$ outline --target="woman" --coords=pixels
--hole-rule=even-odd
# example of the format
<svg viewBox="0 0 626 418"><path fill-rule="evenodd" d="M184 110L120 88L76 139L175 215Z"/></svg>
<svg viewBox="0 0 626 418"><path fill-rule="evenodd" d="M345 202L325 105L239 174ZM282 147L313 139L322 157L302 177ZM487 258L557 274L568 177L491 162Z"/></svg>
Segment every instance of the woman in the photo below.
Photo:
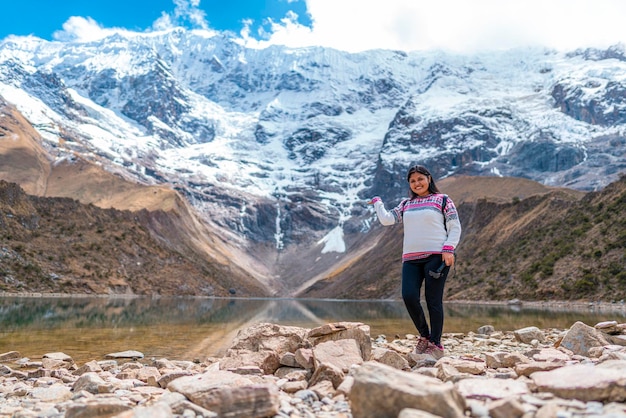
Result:
<svg viewBox="0 0 626 418"><path fill-rule="evenodd" d="M380 223L385 226L403 222L404 231L402 264L402 297L409 314L420 335L414 352L418 354L429 354L436 358L443 357L444 349L441 341L444 319L443 300L444 286L450 268L455 262L455 250L461 237L461 226L455 206L450 198L440 193L430 173L425 167L417 165L410 168L407 175L410 190L408 198L401 201L399 205L390 211L386 210L380 197L374 197L370 202L374 207ZM420 290L423 282L425 285L424 295L429 314L430 328L420 302Z"/></svg>

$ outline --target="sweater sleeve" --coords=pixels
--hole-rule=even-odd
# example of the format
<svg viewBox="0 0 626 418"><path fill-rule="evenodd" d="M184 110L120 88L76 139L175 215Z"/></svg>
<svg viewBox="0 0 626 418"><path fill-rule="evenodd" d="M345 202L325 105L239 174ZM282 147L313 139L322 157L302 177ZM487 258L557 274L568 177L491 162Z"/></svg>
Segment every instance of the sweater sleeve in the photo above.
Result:
<svg viewBox="0 0 626 418"><path fill-rule="evenodd" d="M449 198L448 198L444 212L444 216L446 217L447 237L443 245L442 250L444 252L454 252L460 240L462 229L456 208L453 201Z"/></svg>
<svg viewBox="0 0 626 418"><path fill-rule="evenodd" d="M400 204L390 211L386 210L382 201L381 197L374 197L372 201L375 210L380 223L383 225L387 226L402 222L402 216L403 214L402 209L406 200L407 199L403 200Z"/></svg>

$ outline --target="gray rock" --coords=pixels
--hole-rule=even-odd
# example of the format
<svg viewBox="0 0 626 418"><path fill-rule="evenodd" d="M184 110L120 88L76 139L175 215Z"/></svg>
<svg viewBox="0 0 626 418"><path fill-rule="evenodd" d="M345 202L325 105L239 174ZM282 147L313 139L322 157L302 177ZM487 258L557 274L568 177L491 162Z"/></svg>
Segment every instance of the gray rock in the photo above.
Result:
<svg viewBox="0 0 626 418"><path fill-rule="evenodd" d="M545 342L545 335L539 328L532 326L533 327L528 327L516 330L514 333L515 336L518 341L528 344L535 340L541 342Z"/></svg>
<svg viewBox="0 0 626 418"><path fill-rule="evenodd" d="M485 325L478 328L477 333L480 334L489 335L495 332L495 328L491 325Z"/></svg>
<svg viewBox="0 0 626 418"><path fill-rule="evenodd" d="M341 339L343 340L329 341L317 344L313 349L313 355L315 363L315 367L319 368L321 364L331 364L346 374L352 365L359 365L363 363L362 353L356 341L352 339Z"/></svg>
<svg viewBox="0 0 626 418"><path fill-rule="evenodd" d="M21 356L19 352L15 351L12 351L0 354L0 363L6 362L10 362L14 361L19 360Z"/></svg>
<svg viewBox="0 0 626 418"><path fill-rule="evenodd" d="M193 375L193 373L189 371L184 370L181 370L172 372L163 375L158 379L157 384L162 388L166 388L170 382L182 377L189 376Z"/></svg>
<svg viewBox="0 0 626 418"><path fill-rule="evenodd" d="M264 374L274 374L280 366L280 359L277 352L269 350L265 350L253 351L245 349L229 349L225 357L220 362L220 368L224 370L233 370L248 366L253 366L262 370Z"/></svg>
<svg viewBox="0 0 626 418"><path fill-rule="evenodd" d="M89 372L84 374L73 384L72 389L75 393L76 392L83 390L88 392L94 394L109 392L108 387L105 381L96 373L92 372Z"/></svg>
<svg viewBox="0 0 626 418"><path fill-rule="evenodd" d="M530 393L528 385L522 380L490 378L469 378L458 381L455 386L459 393L466 398L483 399L488 399L495 400L508 398L514 396L518 396Z"/></svg>
<svg viewBox="0 0 626 418"><path fill-rule="evenodd" d="M520 363L525 363L531 361L526 356L521 353L497 352L485 352L484 355L486 361L487 367L494 369L503 368L511 368Z"/></svg>
<svg viewBox="0 0 626 418"><path fill-rule="evenodd" d="M289 352L293 353L299 348L306 346L305 339L308 330L302 328L289 326L284 326L268 323L260 323L239 331L230 347L233 350L247 350L252 352L263 351L268 351L275 352L279 359L285 353Z"/></svg>
<svg viewBox="0 0 626 418"><path fill-rule="evenodd" d="M399 370L409 370L410 366L408 360L397 352L393 350L377 347L372 349L372 354L370 360L379 362L395 368Z"/></svg>
<svg viewBox="0 0 626 418"><path fill-rule="evenodd" d="M93 360L86 363L82 366L73 372L73 374L79 376L89 372L102 372L103 370L101 366L95 361Z"/></svg>
<svg viewBox="0 0 626 418"><path fill-rule="evenodd" d="M306 369L312 369L315 367L315 363L312 349L305 348L301 348L295 351L295 358L298 365Z"/></svg>
<svg viewBox="0 0 626 418"><path fill-rule="evenodd" d="M168 384L167 388L172 391L181 393L193 403L216 413L221 416L226 416L234 418L260 418L275 415L279 410L278 387L274 384L256 384L249 378L231 372L219 371L211 371L197 375L184 377L175 380Z"/></svg>
<svg viewBox="0 0 626 418"><path fill-rule="evenodd" d="M298 364L295 357L295 354L291 352L287 352L282 355L280 359L280 363L282 366L293 367L298 367Z"/></svg>
<svg viewBox="0 0 626 418"><path fill-rule="evenodd" d="M369 326L362 323L344 322L328 324L323 326L310 330L308 337L314 345L333 340L350 339L355 340L359 346L361 351L361 357L366 361L370 359L372 346Z"/></svg>
<svg viewBox="0 0 626 418"><path fill-rule="evenodd" d="M86 402L74 403L68 407L63 418L107 418L132 410L132 406L124 401L117 399L108 398L106 399L91 399Z"/></svg>
<svg viewBox="0 0 626 418"><path fill-rule="evenodd" d="M167 391L159 398L159 402L162 402L168 405L173 413L177 415L184 415L186 411L191 411L193 413L193 417L197 416L205 418L214 418L218 417L218 414L201 407L191 402L181 393Z"/></svg>
<svg viewBox="0 0 626 418"><path fill-rule="evenodd" d="M56 383L49 386L37 387L33 388L31 392L31 396L36 399L46 402L56 403L61 402L68 400L72 398L72 393L70 389L66 386L60 383Z"/></svg>
<svg viewBox="0 0 626 418"><path fill-rule="evenodd" d="M128 413L123 413L116 416L116 418L173 418L174 416L171 407L167 403L163 402L158 402L153 405L149 406L140 406L134 409Z"/></svg>
<svg viewBox="0 0 626 418"><path fill-rule="evenodd" d="M308 385L313 386L323 381L328 381L332 383L333 389L336 389L342 382L345 377L345 374L342 369L335 365L331 363L321 363L315 370L310 380Z"/></svg>
<svg viewBox="0 0 626 418"><path fill-rule="evenodd" d="M131 350L127 350L127 351L111 353L104 356L108 359L122 359L126 358L133 359L140 359L144 357L144 354L138 351Z"/></svg>
<svg viewBox="0 0 626 418"><path fill-rule="evenodd" d="M577 399L583 401L601 401L624 402L626 398L626 361L616 361L608 367L600 367L589 364L580 364L562 367L550 371L533 373L530 377L538 391L549 392L564 399Z"/></svg>
<svg viewBox="0 0 626 418"><path fill-rule="evenodd" d="M131 418L155 418L175 416L180 418L229 416L324 417L405 417L457 416L464 411L474 417L494 417L553 418L557 416L587 418L626 416L625 390L626 348L621 345L598 345L590 348L588 357L563 346L563 341L582 339L586 345L588 336L626 337L626 325L612 323L603 327L616 334L610 336L596 329L577 324L568 330L543 330L544 343L533 337L531 349L511 331L494 332L489 336L472 333L444 334L445 355L436 362L427 363L411 358L416 337L411 335L389 342L384 338L376 339L369 361L364 364L362 356L365 331L362 324L335 323L317 328L314 332L289 330L293 335L312 335L313 341L299 340L295 352L285 352L279 356L279 351L292 346L282 327L254 326L255 332L242 331L247 345L253 341L259 342L257 351L241 348L233 349L223 358L210 358L204 363L162 359L151 361L149 365L136 360L118 365L116 361L87 362L73 374L59 364L67 358L53 355L40 363L27 361L20 365L24 372L0 367L0 415L18 418L72 416ZM246 365L251 358L282 358L294 367L282 366L272 374L273 367ZM229 361L239 365L231 372L219 369ZM267 338L270 343L264 344L255 338ZM273 345L278 351L268 350ZM414 369L405 369L407 363Z"/></svg>
<svg viewBox="0 0 626 418"><path fill-rule="evenodd" d="M521 418L524 414L526 412L524 407L516 398L512 397L510 398L502 399L489 403L489 416L492 418Z"/></svg>
<svg viewBox="0 0 626 418"><path fill-rule="evenodd" d="M354 382L349 396L353 417L360 418L396 417L404 408L411 408L421 410L444 417L460 417L464 415L465 405L464 399L452 384L442 382L437 379L414 373L400 371L389 366L370 361L365 363L354 372Z"/></svg>
<svg viewBox="0 0 626 418"><path fill-rule="evenodd" d="M560 344L561 347L564 347L572 351L573 353L585 356L589 355L589 350L593 347L600 347L610 344L604 334L596 329L578 321L567 331Z"/></svg>

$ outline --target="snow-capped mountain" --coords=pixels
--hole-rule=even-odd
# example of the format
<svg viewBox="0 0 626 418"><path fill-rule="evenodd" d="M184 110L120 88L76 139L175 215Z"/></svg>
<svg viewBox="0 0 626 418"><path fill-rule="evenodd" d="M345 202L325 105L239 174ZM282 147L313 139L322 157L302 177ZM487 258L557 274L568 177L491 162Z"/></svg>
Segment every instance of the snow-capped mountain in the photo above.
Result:
<svg viewBox="0 0 626 418"><path fill-rule="evenodd" d="M525 177L550 185L590 190L604 187L626 168L626 54L622 45L605 51L583 50L564 53L541 49L526 49L464 56L435 52L370 51L356 54L323 48L292 49L275 46L264 49L249 49L224 35L178 29L165 32L114 36L92 43L50 42L30 37L9 37L0 43L0 95L19 109L42 135L50 152L60 161L79 155L144 184L172 184L210 221L240 236L250 248L261 248L297 255L304 245L323 254L346 251L346 236L368 229L372 214L363 201L379 194L392 205L407 192L403 176L410 164L426 164L437 178L458 174Z"/></svg>

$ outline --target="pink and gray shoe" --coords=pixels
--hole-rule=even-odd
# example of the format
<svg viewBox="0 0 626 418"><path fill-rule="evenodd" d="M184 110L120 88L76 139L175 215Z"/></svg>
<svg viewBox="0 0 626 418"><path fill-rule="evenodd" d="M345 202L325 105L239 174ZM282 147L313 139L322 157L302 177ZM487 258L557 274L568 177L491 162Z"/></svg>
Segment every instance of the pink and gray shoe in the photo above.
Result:
<svg viewBox="0 0 626 418"><path fill-rule="evenodd" d="M444 349L442 345L437 345L431 342L428 342L428 346L427 347L423 352L423 354L426 354L430 355L437 360L444 356Z"/></svg>
<svg viewBox="0 0 626 418"><path fill-rule="evenodd" d="M417 342L417 343L413 352L415 354L422 354L428 349L430 342L428 338L422 337L420 337Z"/></svg>

